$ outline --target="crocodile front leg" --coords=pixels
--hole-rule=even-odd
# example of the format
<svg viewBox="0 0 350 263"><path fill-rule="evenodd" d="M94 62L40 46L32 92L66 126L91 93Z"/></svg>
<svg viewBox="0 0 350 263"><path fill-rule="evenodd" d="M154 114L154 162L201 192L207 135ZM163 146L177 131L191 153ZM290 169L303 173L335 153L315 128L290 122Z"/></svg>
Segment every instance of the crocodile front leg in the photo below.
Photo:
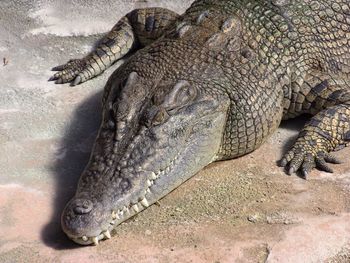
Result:
<svg viewBox="0 0 350 263"><path fill-rule="evenodd" d="M99 75L115 62L134 50L139 47L142 47L152 42L161 36L167 29L179 16L179 15L169 10L161 8L149 8L145 9L137 9L129 13L120 20L112 29L100 42L96 49L82 59L74 59L69 61L63 65L55 67L51 70L57 71L49 80L59 84L71 82L73 86L84 82L94 77Z"/></svg>
<svg viewBox="0 0 350 263"><path fill-rule="evenodd" d="M350 141L350 92L344 89L334 90L329 94L325 88L324 94L328 93L328 97L320 96L316 97L314 103L314 108L323 105L334 104L316 114L306 125L299 135L299 136L295 144L292 148L284 157L281 162L281 166L285 167L289 164L289 175L299 170L300 170L305 178L311 170L316 167L327 172L333 173L333 171L326 163L340 163L340 161L329 153L348 145Z"/></svg>

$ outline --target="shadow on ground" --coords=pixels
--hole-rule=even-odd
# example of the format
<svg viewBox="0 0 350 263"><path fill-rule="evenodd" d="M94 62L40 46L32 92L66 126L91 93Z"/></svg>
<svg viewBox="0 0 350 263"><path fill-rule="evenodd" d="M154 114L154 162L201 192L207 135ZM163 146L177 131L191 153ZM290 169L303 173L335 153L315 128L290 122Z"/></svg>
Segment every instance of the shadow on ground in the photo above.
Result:
<svg viewBox="0 0 350 263"><path fill-rule="evenodd" d="M55 249L60 249L77 248L77 246L67 238L61 229L60 218L61 213L65 205L74 194L79 177L88 161L93 143L98 131L101 119L101 106L102 90L88 99L78 106L71 121L67 126L66 131L61 142L60 147L63 158L57 158L57 161L52 165L52 169L55 180L55 188L52 217L50 221L44 228L41 234L43 242L47 245Z"/></svg>
<svg viewBox="0 0 350 263"><path fill-rule="evenodd" d="M302 130L306 123L310 118L310 116L304 115L297 117L295 119L285 120L287 121L282 121L279 127L279 128L291 131L293 131L297 132L295 135L284 139L282 149L282 155L281 157L285 154L291 149L295 142L297 138L300 131Z"/></svg>
<svg viewBox="0 0 350 263"><path fill-rule="evenodd" d="M303 128L306 123L310 118L311 117L307 115L303 115L298 117L297 118L284 121L281 122L280 127L282 129L297 132L295 135L284 139L283 142L282 150L281 155L281 160L285 154L292 148L294 144L297 139L299 133ZM302 174L299 172L297 172L297 176L301 178L304 178ZM280 160L277 160L275 164L279 166L280 162ZM284 171L287 175L288 168L287 166L285 170L284 168Z"/></svg>

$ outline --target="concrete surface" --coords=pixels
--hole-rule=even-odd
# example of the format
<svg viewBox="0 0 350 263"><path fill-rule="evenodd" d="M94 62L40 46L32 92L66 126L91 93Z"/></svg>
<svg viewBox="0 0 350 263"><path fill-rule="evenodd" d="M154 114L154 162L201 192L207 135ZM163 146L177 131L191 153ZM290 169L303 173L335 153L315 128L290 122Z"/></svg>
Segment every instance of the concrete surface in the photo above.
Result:
<svg viewBox="0 0 350 263"><path fill-rule="evenodd" d="M283 125L267 143L254 153L239 159L213 164L208 167L161 201L159 206L155 205L117 228L113 238L97 247L78 247L66 238L60 229L59 216L64 205L74 192L79 175L87 161L100 119L100 97L104 84L116 65L100 77L74 88L67 85L58 86L46 81L52 73L48 69L72 58L81 57L88 52L103 32L107 31L126 12L136 7L151 5L165 6L175 10L184 10L190 1L186 0L177 1L65 0L0 0L0 58L8 64L0 67L0 234L0 262L271 262L350 262L350 148L336 153L346 162L335 167L335 175L314 171L307 182L296 176L286 176L282 170L276 166L276 162L293 141L304 120L300 119Z"/></svg>

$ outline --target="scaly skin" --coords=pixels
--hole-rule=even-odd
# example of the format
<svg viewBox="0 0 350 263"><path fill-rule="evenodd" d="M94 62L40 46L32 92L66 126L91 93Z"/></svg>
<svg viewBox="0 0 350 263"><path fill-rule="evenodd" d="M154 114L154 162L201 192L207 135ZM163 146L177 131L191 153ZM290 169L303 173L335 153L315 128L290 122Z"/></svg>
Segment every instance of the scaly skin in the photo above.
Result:
<svg viewBox="0 0 350 263"><path fill-rule="evenodd" d="M106 85L103 100L103 119L90 160L80 179L76 194L67 205L62 215L62 226L67 235L79 244L97 244L101 239L110 238L110 231L117 225L157 201L211 162L239 157L256 149L275 131L282 119L288 119L305 113L314 115L301 132L294 146L281 160L281 165L288 168L289 173L300 171L305 177L314 167L331 172L327 162L340 163L330 152L347 145L350 140L350 89L348 85L350 69L350 1L268 0L198 0L181 16L165 9L157 8L135 10L122 18L94 51L82 59L74 60L54 69L58 71L51 80L61 83L78 84L98 75L110 65L127 54L133 53L127 61L113 73Z"/></svg>

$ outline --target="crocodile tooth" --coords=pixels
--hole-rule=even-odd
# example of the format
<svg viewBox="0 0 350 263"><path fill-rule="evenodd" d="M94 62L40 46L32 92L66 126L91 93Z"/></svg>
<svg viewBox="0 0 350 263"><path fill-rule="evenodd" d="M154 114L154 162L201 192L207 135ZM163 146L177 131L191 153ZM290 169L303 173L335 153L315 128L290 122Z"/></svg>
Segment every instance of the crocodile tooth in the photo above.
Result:
<svg viewBox="0 0 350 263"><path fill-rule="evenodd" d="M111 221L110 224L113 225L115 224L115 221Z"/></svg>
<svg viewBox="0 0 350 263"><path fill-rule="evenodd" d="M97 246L99 243L98 237L93 237L91 238L95 246Z"/></svg>
<svg viewBox="0 0 350 263"><path fill-rule="evenodd" d="M149 204L146 198L145 197L142 201L141 199L141 203L144 207L148 207L149 205Z"/></svg>
<svg viewBox="0 0 350 263"><path fill-rule="evenodd" d="M122 210L123 214L130 214L129 208L125 206L123 208L123 212Z"/></svg>
<svg viewBox="0 0 350 263"><path fill-rule="evenodd" d="M147 180L147 185L150 186L152 185L152 182L149 180Z"/></svg>
<svg viewBox="0 0 350 263"><path fill-rule="evenodd" d="M110 230L105 230L107 231L103 232L104 236L108 239L112 238L111 237L111 235L109 231Z"/></svg>
<svg viewBox="0 0 350 263"><path fill-rule="evenodd" d="M148 193L151 193L150 189L149 188L145 191Z"/></svg>
<svg viewBox="0 0 350 263"><path fill-rule="evenodd" d="M139 212L139 208L137 204L136 204L131 207L135 210L134 211L138 213Z"/></svg>
<svg viewBox="0 0 350 263"><path fill-rule="evenodd" d="M115 211L112 212L112 217L113 219L117 219L117 215Z"/></svg>
<svg viewBox="0 0 350 263"><path fill-rule="evenodd" d="M82 240L86 242L87 240L88 242L88 237L86 236L82 236Z"/></svg>
<svg viewBox="0 0 350 263"><path fill-rule="evenodd" d="M157 179L157 175L153 172L151 174L151 179L153 180Z"/></svg>

